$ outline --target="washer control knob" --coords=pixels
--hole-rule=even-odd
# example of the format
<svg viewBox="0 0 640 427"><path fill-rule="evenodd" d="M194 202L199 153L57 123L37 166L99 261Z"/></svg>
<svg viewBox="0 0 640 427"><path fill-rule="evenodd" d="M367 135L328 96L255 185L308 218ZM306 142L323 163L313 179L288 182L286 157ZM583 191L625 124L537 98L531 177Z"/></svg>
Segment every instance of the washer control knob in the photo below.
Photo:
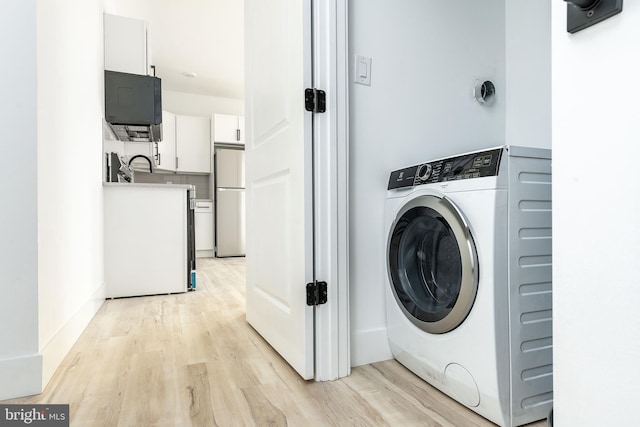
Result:
<svg viewBox="0 0 640 427"><path fill-rule="evenodd" d="M432 172L432 168L430 164L422 164L418 169L417 173L418 179L422 182L428 180L431 175Z"/></svg>

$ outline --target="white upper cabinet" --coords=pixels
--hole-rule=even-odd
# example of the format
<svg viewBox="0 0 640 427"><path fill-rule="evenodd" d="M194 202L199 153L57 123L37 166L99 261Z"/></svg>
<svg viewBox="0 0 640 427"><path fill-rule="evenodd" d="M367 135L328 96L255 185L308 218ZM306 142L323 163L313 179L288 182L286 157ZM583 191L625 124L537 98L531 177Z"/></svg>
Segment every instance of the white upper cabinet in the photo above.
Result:
<svg viewBox="0 0 640 427"><path fill-rule="evenodd" d="M176 115L170 112L164 111L162 113L162 140L155 143L156 149L156 153L154 153L156 168L161 170L174 171L176 170Z"/></svg>
<svg viewBox="0 0 640 427"><path fill-rule="evenodd" d="M145 21L104 13L104 28L105 70L144 75L149 75L148 41L147 38L147 25Z"/></svg>
<svg viewBox="0 0 640 427"><path fill-rule="evenodd" d="M203 117L181 116L163 110L163 140L156 143L157 150L154 154L156 169L181 173L196 173L207 174L211 173L211 142L210 119Z"/></svg>
<svg viewBox="0 0 640 427"><path fill-rule="evenodd" d="M177 172L202 173L207 174L211 173L211 127L209 118L176 115L176 140Z"/></svg>
<svg viewBox="0 0 640 427"><path fill-rule="evenodd" d="M242 116L219 114L213 114L213 121L214 143L244 144L244 117Z"/></svg>
<svg viewBox="0 0 640 427"><path fill-rule="evenodd" d="M239 135L238 143L242 144L243 146L245 143L245 120L244 116L238 116L238 137Z"/></svg>

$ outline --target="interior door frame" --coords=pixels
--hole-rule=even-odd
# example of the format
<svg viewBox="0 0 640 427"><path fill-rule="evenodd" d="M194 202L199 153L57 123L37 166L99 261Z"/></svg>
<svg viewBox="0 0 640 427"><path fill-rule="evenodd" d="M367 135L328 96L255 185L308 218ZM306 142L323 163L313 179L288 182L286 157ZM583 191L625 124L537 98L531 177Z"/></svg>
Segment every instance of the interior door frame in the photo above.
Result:
<svg viewBox="0 0 640 427"><path fill-rule="evenodd" d="M314 114L313 136L314 140L314 208L316 280L328 282L328 300L326 304L317 306L315 312L315 379L320 381L331 380L350 375L351 369L350 348L349 295L349 199L348 90L349 85L348 48L348 0L312 0L313 64L313 84L315 88L325 90L327 97L326 113Z"/></svg>

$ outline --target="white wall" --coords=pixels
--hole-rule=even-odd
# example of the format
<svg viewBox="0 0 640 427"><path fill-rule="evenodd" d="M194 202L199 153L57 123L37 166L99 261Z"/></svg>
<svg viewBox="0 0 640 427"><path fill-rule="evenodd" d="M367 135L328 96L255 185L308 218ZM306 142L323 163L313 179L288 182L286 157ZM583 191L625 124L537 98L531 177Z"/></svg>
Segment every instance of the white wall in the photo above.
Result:
<svg viewBox="0 0 640 427"><path fill-rule="evenodd" d="M545 148L551 148L551 3L547 1L513 0L505 0L506 86L499 94L505 97L506 105L505 130L505 140L506 144Z"/></svg>
<svg viewBox="0 0 640 427"><path fill-rule="evenodd" d="M0 20L2 31L1 57L11 60L1 69L3 101L0 105L5 144L1 163L3 209L0 271L3 296L0 300L0 399L39 393L103 301L102 163L101 159L103 102L102 57L102 0L12 1L4 6Z"/></svg>
<svg viewBox="0 0 640 427"><path fill-rule="evenodd" d="M0 69L0 91L2 98L0 105L0 127L3 131L0 161L0 199L3 203L0 212L0 300L0 400L15 396L39 393L42 361L38 353L38 309L37 196L37 181L36 86L36 0L9 0L2 3L3 11L0 15L0 55L3 59L3 65Z"/></svg>
<svg viewBox="0 0 640 427"><path fill-rule="evenodd" d="M351 0L349 12L350 61L355 62L356 53L372 58L371 87L350 83L350 302L352 365L359 365L392 357L387 343L384 301L386 230L383 229L383 211L389 172L395 169L442 156L499 145L505 143L505 0L465 1L405 0L391 2L382 0ZM497 89L496 101L490 106L482 106L472 99L472 90L476 79L492 79Z"/></svg>
<svg viewBox="0 0 640 427"><path fill-rule="evenodd" d="M181 115L186 115L206 117L210 117L214 113L237 115L244 115L244 99L223 98L210 96L163 90L162 95L163 109Z"/></svg>
<svg viewBox="0 0 640 427"><path fill-rule="evenodd" d="M640 182L637 175L637 160L640 156L640 134L638 101L640 97L638 47L640 36L640 3L625 1L623 13L600 24L572 35L566 33L566 6L561 2L552 2L553 126L554 328L554 419L557 426L629 426L638 424L637 399L640 394L640 315L640 280L637 269L640 246Z"/></svg>
<svg viewBox="0 0 640 427"><path fill-rule="evenodd" d="M39 348L43 356L43 384L47 383L56 368L104 300L102 169L102 120L104 108L103 87L103 34L102 17L103 9L101 0L60 0L53 2L42 0L37 3L38 28L37 32L38 52L37 78L38 92L37 120L38 142L38 242Z"/></svg>
<svg viewBox="0 0 640 427"><path fill-rule="evenodd" d="M391 357L386 341L384 301L386 240L388 230L383 230L383 209L389 171L423 161L472 150L507 144L551 148L551 66L550 3L521 0L460 1L406 0L391 2L380 0L351 0L349 13L350 62L355 63L356 53L373 58L371 87L350 83L350 246L350 285L352 344L352 364L357 365ZM489 79L496 85L496 98L492 105L481 106L472 99L472 90L476 79Z"/></svg>

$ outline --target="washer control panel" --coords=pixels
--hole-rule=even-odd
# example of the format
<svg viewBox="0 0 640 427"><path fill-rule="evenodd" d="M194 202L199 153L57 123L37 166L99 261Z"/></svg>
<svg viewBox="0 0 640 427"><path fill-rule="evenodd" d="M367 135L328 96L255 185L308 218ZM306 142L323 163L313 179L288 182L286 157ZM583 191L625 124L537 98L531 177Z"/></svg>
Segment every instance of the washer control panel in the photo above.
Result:
<svg viewBox="0 0 640 427"><path fill-rule="evenodd" d="M388 190L401 188L412 187L417 185L493 176L497 176L502 152L503 148L499 148L434 161L417 165L394 171L391 173L388 186Z"/></svg>

